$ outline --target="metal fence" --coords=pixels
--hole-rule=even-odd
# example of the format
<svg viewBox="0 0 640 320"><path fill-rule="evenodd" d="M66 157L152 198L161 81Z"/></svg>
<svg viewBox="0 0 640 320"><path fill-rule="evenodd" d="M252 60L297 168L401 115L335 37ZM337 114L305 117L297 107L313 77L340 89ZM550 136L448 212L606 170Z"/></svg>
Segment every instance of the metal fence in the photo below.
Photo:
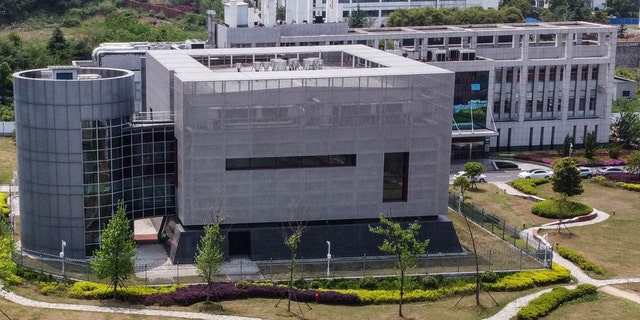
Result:
<svg viewBox="0 0 640 320"><path fill-rule="evenodd" d="M322 259L305 259L301 257L296 262L294 272L295 279L337 278L381 277L396 275L396 259L392 256L363 256L357 257L334 257L330 260ZM196 283L203 281L193 264L162 264L155 260L137 260L135 266L135 276L126 283L150 285ZM290 260L251 261L247 259L234 259L226 261L222 267L221 281L257 280L274 281L281 281L289 279ZM40 272L74 279L100 282L92 273L89 262L85 260L73 260L65 259L63 272L63 261L58 256L43 254L28 254L24 252L15 252L14 261L18 264ZM415 267L408 270L406 275L447 275L475 273L475 254L468 252L454 255L432 255L421 257ZM521 249L513 248L501 251L493 250L478 253L479 268L481 272L488 271L504 272L537 269L543 268L542 264Z"/></svg>
<svg viewBox="0 0 640 320"><path fill-rule="evenodd" d="M522 229L509 224L503 219L495 215L485 212L484 208L479 208L469 204L462 202L458 195L449 194L449 207L455 210L459 213L473 221L481 227L511 244L516 248L537 261L547 268L551 268L552 264L552 249L537 239L528 235L524 238L521 234Z"/></svg>

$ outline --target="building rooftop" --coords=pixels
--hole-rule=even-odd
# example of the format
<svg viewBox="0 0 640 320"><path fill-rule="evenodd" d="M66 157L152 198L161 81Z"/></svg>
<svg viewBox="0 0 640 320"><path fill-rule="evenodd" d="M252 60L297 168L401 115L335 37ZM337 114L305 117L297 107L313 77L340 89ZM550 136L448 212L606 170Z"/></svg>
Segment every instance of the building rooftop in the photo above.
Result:
<svg viewBox="0 0 640 320"><path fill-rule="evenodd" d="M450 71L362 45L334 45L330 46L294 47L244 48L181 50L166 51L162 50L150 50L147 54L175 72L176 76L183 81L219 81L242 80L292 79L398 75L452 73Z"/></svg>

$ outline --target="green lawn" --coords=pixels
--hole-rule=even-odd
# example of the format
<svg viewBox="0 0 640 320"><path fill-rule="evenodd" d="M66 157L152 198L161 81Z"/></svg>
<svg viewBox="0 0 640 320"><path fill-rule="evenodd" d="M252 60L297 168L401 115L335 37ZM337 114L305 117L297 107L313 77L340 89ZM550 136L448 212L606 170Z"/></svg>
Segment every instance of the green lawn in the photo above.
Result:
<svg viewBox="0 0 640 320"><path fill-rule="evenodd" d="M581 227L570 227L571 235L564 229L559 233L554 230L549 232L549 241L554 244L559 243L580 253L587 259L605 268L607 278L636 277L640 274L640 249L640 238L636 235L640 227L640 193L621 189L604 187L584 180L584 194L572 198L575 200L581 202L610 214L610 218L602 223ZM552 197L551 184L539 187L539 195L545 198Z"/></svg>
<svg viewBox="0 0 640 320"><path fill-rule="evenodd" d="M605 278L634 277L640 274L640 249L640 238L635 235L640 226L640 193L602 186L583 180L584 194L573 197L573 200L584 203L597 209L611 214L610 219L595 225L580 227L573 227L569 226L571 233L562 228L559 233L555 230L548 230L549 240L553 245L557 243L580 253L587 259L605 268ZM479 189L467 191L468 198L487 212L497 215L514 225L531 227L534 223L538 225L556 220L541 218L533 215L530 209L534 202L517 197L507 195L492 184L479 184ZM538 186L538 196L549 199L554 196L550 183Z"/></svg>
<svg viewBox="0 0 640 320"><path fill-rule="evenodd" d="M17 169L16 145L15 144L10 137L0 137L0 184L9 184L13 178L13 174Z"/></svg>

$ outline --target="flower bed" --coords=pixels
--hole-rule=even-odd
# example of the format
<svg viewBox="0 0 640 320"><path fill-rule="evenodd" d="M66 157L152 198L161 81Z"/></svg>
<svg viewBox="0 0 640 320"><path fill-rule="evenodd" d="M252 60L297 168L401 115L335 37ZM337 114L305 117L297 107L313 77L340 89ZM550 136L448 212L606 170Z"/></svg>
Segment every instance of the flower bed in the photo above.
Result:
<svg viewBox="0 0 640 320"><path fill-rule="evenodd" d="M595 153L593 159L588 159L584 157L584 152L581 151L573 152L572 157L576 161L576 165L581 166L617 166L626 165L629 152L623 150L618 159L611 159L606 151L599 151ZM540 151L538 152L524 152L518 153L513 157L516 159L524 160L542 163L549 165L556 159L562 157L557 151Z"/></svg>

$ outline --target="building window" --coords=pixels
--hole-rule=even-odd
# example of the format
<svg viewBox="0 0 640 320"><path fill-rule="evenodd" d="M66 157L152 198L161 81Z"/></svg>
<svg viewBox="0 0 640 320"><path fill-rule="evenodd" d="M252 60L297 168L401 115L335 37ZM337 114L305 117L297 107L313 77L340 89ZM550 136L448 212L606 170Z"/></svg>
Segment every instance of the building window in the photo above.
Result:
<svg viewBox="0 0 640 320"><path fill-rule="evenodd" d="M407 201L408 172L409 160L409 152L403 153L385 153L384 158L383 189L383 202Z"/></svg>
<svg viewBox="0 0 640 320"><path fill-rule="evenodd" d="M626 90L622 92L622 96L625 97L630 97L630 91Z"/></svg>
<svg viewBox="0 0 640 320"><path fill-rule="evenodd" d="M325 167L331 167L352 166L356 165L356 154L344 154L342 155L328 155L306 156L276 157L237 158L230 159L226 159L226 171L243 170L276 169L304 168Z"/></svg>

